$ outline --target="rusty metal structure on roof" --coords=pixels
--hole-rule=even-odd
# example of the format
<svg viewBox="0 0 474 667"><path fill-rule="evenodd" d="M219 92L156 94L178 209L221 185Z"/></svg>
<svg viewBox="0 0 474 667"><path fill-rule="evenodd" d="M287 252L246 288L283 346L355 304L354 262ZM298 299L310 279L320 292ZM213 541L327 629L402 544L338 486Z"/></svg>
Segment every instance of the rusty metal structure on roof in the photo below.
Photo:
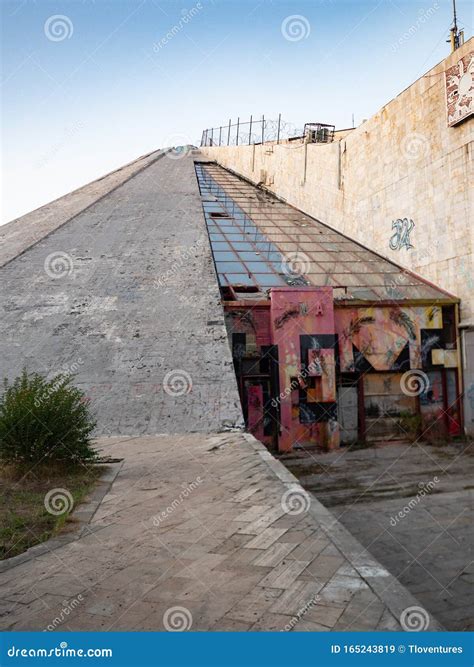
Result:
<svg viewBox="0 0 474 667"><path fill-rule="evenodd" d="M306 123L304 127L304 138L310 143L330 143L334 140L335 126L321 123Z"/></svg>

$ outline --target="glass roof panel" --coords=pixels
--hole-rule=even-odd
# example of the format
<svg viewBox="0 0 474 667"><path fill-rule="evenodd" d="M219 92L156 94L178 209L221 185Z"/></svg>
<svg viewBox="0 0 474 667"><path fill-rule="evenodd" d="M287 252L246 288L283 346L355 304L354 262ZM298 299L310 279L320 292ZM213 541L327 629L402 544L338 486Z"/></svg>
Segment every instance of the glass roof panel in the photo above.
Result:
<svg viewBox="0 0 474 667"><path fill-rule="evenodd" d="M249 272L242 263L238 262L216 262L216 268L219 273L243 273L247 274Z"/></svg>
<svg viewBox="0 0 474 667"><path fill-rule="evenodd" d="M228 283L234 285L234 284L239 285L237 284L244 285L252 285L256 284L252 278L246 274L228 274L227 272L226 276Z"/></svg>
<svg viewBox="0 0 474 667"><path fill-rule="evenodd" d="M456 300L453 297L340 233L298 210L214 163L195 163L202 198L205 218L221 284L235 284L256 285L263 289L270 286L294 284L292 275L284 275L282 266L290 252L306 255L306 276L294 275L303 284L319 286L333 285L335 299L384 300Z"/></svg>
<svg viewBox="0 0 474 667"><path fill-rule="evenodd" d="M231 251L215 251L214 254L214 258L216 262L229 261L237 260L236 254Z"/></svg>
<svg viewBox="0 0 474 667"><path fill-rule="evenodd" d="M275 274L255 274L255 278L259 284L263 287L280 286L284 286L287 284L283 277Z"/></svg>

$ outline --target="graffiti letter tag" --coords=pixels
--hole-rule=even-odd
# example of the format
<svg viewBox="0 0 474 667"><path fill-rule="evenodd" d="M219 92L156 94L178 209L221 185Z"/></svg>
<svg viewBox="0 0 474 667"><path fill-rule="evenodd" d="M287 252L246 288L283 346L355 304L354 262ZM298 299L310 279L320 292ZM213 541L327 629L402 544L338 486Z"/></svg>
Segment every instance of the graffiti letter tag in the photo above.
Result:
<svg viewBox="0 0 474 667"><path fill-rule="evenodd" d="M404 246L407 250L414 247L410 242L409 236L415 225L412 219L405 218L403 219L399 219L392 221L392 229L396 230L392 237L390 238L389 245L392 250L401 250Z"/></svg>

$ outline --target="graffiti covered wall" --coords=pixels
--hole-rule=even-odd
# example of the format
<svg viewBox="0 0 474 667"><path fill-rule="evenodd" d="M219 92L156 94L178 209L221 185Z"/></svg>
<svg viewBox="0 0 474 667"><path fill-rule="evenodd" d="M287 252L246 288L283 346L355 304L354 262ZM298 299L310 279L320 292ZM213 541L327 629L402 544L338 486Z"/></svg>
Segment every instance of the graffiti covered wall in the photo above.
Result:
<svg viewBox="0 0 474 667"><path fill-rule="evenodd" d="M452 309L435 306L372 305L364 306L334 305L331 288L291 287L271 289L269 301L257 304L226 304L226 319L247 427L262 443L278 445L279 451L287 451L296 446L318 446L328 449L338 447L342 431L345 443L360 438L392 440L407 437L400 423L400 416L420 414L422 425L439 421L438 427L446 433L458 434L460 424L457 351L453 344Z"/></svg>

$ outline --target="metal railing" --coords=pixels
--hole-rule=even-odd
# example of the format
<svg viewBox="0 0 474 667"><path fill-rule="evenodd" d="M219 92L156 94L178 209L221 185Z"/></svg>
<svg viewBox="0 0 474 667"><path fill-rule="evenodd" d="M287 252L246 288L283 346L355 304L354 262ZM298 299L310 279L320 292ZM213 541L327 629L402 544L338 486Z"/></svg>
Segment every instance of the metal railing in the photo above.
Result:
<svg viewBox="0 0 474 667"><path fill-rule="evenodd" d="M213 128L210 128L203 131L201 141L201 146L223 146L259 144L267 142L275 142L279 143L283 140L303 138L303 128L297 128L294 124L284 121L279 113L278 119L267 119L263 116L257 119L251 116L249 121L241 122L239 117L235 124L230 119L228 124Z"/></svg>
<svg viewBox="0 0 474 667"><path fill-rule="evenodd" d="M257 119L250 115L250 120L241 122L239 117L234 124L230 118L228 124L204 130L201 139L201 146L233 146L259 144L270 142L305 141L309 143L328 143L334 141L335 126L321 123L306 123L303 128L298 128L292 123L283 120L280 113L277 119L267 119L263 116Z"/></svg>

